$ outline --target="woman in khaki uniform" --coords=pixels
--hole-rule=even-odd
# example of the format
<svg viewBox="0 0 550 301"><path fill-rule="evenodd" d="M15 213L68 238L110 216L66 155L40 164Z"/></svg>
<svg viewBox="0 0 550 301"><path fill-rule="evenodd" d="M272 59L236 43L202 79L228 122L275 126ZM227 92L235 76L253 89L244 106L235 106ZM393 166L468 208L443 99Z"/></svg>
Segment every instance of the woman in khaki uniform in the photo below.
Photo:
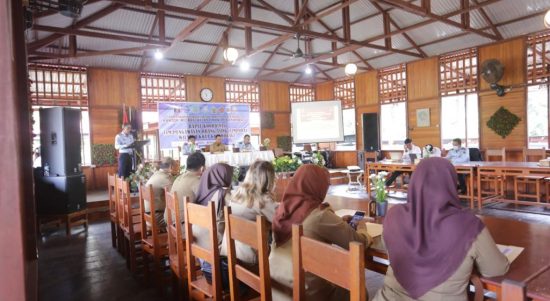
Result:
<svg viewBox="0 0 550 301"><path fill-rule="evenodd" d="M329 174L326 169L313 165L304 165L299 168L286 189L273 221L273 228L274 240L269 260L272 283L273 300L292 300L292 289L293 285L291 228L293 224L302 224L305 236L327 243L337 245L348 250L350 241L363 242L367 247L372 241L366 230L365 222L358 223L357 232L341 218L335 215L333 211L322 204L329 187ZM306 286L306 300L316 301L331 300L349 300L349 292L311 274L306 274L305 282Z"/></svg>
<svg viewBox="0 0 550 301"><path fill-rule="evenodd" d="M388 252L390 263L385 279L383 288L376 294L374 300L433 300L458 301L467 300L467 288L474 264L483 276L490 277L503 275L508 269L509 263L506 257L500 252L484 224L472 212L461 208L456 187L457 175L452 164L443 158L431 158L423 160L417 167L409 185L407 204L393 206L384 220L383 238Z"/></svg>

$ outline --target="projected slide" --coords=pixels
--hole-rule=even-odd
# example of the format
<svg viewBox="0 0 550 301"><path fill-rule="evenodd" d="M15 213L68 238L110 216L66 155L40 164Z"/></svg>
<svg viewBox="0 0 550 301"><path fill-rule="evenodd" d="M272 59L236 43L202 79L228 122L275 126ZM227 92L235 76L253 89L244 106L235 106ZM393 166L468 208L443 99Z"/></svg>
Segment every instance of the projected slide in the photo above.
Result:
<svg viewBox="0 0 550 301"><path fill-rule="evenodd" d="M341 105L341 101L314 101L316 102L298 103L292 103L292 134L294 143L336 142L344 140L343 129Z"/></svg>

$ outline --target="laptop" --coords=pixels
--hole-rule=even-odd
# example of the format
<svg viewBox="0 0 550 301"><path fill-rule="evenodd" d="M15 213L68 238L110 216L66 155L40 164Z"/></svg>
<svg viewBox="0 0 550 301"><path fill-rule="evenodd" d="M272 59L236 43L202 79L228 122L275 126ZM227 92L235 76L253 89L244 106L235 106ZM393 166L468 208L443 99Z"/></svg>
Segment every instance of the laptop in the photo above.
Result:
<svg viewBox="0 0 550 301"><path fill-rule="evenodd" d="M415 162L415 161L417 158L417 154L411 153L410 155L409 153L409 157L411 161L411 162Z"/></svg>

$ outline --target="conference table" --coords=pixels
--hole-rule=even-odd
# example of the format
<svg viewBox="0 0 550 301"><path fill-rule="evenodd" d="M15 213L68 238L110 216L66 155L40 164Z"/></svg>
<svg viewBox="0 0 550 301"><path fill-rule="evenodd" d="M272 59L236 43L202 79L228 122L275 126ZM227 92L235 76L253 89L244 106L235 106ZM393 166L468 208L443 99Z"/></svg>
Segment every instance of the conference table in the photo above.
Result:
<svg viewBox="0 0 550 301"><path fill-rule="evenodd" d="M497 244L524 247L522 253L511 263L509 271L503 276L487 278L481 277L484 288L497 294L497 301L501 298L500 290L502 281L506 279L522 283L527 283L527 293L538 296L548 296L550 292L550 270L530 280L532 276L538 274L541 269L550 264L550 227L542 224L535 224L489 216L478 216L485 224ZM377 272L385 273L387 269L386 263L377 259L387 260L388 256L381 237L376 237L372 246L366 252L366 268ZM338 196L328 195L325 200L334 210L347 209L358 210L368 212L368 200L354 199ZM382 223L383 218L376 217L369 222Z"/></svg>
<svg viewBox="0 0 550 301"><path fill-rule="evenodd" d="M205 157L207 167L213 165L217 163L226 163L233 166L248 166L255 161L258 160L272 161L275 157L273 151L269 150L267 151L238 152L226 151L222 153L209 153L207 152L203 153ZM180 165L185 165L188 155L183 155L180 160Z"/></svg>

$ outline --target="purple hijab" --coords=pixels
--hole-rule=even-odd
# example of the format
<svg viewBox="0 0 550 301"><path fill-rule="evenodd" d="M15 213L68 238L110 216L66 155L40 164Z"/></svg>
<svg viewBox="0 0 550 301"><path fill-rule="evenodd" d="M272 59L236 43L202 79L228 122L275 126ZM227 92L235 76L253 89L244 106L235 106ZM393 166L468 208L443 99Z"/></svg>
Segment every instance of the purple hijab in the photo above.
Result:
<svg viewBox="0 0 550 301"><path fill-rule="evenodd" d="M223 210L225 203L225 189L230 188L233 174L233 167L227 164L221 163L217 163L208 168L201 176L199 187L195 201L195 203L204 205L205 207L212 198L217 191L218 195L217 205L218 211Z"/></svg>
<svg viewBox="0 0 550 301"><path fill-rule="evenodd" d="M461 209L456 187L457 175L452 164L445 159L433 157L421 161L415 170L408 188L407 204L398 205L389 210L384 222L383 235L393 271L397 280L413 299L417 299L435 287L447 280L460 266L473 242L485 226L471 211Z"/></svg>

